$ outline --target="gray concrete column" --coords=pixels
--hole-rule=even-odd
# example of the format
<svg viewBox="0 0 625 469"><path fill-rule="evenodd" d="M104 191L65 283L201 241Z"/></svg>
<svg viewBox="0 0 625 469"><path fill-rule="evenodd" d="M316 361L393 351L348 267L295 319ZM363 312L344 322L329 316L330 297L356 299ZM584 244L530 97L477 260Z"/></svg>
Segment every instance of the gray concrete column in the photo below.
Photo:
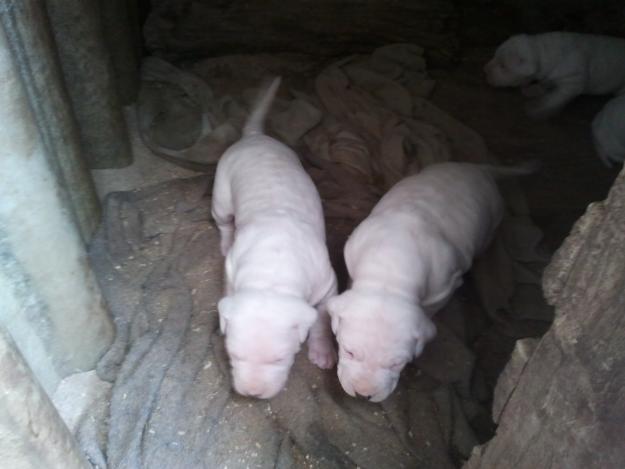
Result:
<svg viewBox="0 0 625 469"><path fill-rule="evenodd" d="M49 158L49 163L57 178L67 190L68 197L85 243L89 242L100 220L100 206L92 179L83 156L79 133L65 86L47 16L45 9L39 1L26 0L22 2L5 2L5 8L0 9L0 24L9 39L9 46L26 92Z"/></svg>
<svg viewBox="0 0 625 469"><path fill-rule="evenodd" d="M68 90L78 122L87 160L91 169L120 168L129 165L132 161L131 148L122 110L121 100L116 86L113 64L105 43L98 0L47 0L45 1Z"/></svg>
<svg viewBox="0 0 625 469"><path fill-rule="evenodd" d="M48 393L53 391L61 378L73 372L92 369L112 341L113 329L111 321L104 307L98 285L91 269L63 180L57 176L48 153L50 148L36 118L17 63L21 58L12 55L7 32L0 26L0 305L0 322L10 333L30 367Z"/></svg>
<svg viewBox="0 0 625 469"><path fill-rule="evenodd" d="M91 467L81 453L69 431L60 418L49 398L38 383L4 328L0 324L0 466L9 469L86 469Z"/></svg>

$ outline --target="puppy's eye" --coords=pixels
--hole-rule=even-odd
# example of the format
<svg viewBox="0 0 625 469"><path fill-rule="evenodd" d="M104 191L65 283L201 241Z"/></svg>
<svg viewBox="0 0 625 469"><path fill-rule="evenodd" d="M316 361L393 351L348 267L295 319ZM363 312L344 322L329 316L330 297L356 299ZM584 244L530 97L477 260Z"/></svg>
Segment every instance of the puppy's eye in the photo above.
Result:
<svg viewBox="0 0 625 469"><path fill-rule="evenodd" d="M354 354L350 351L344 348L343 349L344 354L345 352L346 357L350 359L354 359Z"/></svg>
<svg viewBox="0 0 625 469"><path fill-rule="evenodd" d="M274 359L269 361L268 363L271 364L278 364L282 363L287 360L284 358L276 358Z"/></svg>
<svg viewBox="0 0 625 469"><path fill-rule="evenodd" d="M405 362L401 361L403 362L398 362L394 363L389 367L392 371L396 371L397 372L401 371L405 364Z"/></svg>

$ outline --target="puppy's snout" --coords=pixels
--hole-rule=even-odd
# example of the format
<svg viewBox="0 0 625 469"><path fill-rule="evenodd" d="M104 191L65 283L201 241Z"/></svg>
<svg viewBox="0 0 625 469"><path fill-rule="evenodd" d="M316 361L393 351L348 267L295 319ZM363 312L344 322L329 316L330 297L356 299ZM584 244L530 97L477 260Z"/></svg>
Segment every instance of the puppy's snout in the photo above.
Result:
<svg viewBox="0 0 625 469"><path fill-rule="evenodd" d="M261 383L256 381L252 380L245 382L240 381L235 379L234 387L238 394L249 397L260 398L265 394L265 390Z"/></svg>

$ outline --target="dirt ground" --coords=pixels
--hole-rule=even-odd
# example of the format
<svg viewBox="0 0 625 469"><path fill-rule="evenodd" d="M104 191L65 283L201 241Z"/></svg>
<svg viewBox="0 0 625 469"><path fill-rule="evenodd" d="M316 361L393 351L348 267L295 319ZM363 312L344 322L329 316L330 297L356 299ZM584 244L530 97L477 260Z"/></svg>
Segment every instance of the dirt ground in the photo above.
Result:
<svg viewBox="0 0 625 469"><path fill-rule="evenodd" d="M607 169L596 156L593 147L590 125L593 117L607 99L603 97L581 97L568 106L563 113L547 121L538 121L528 118L523 111L524 98L517 89L495 89L485 82L482 68L492 53L492 49L475 49L467 52L459 65L451 70L435 71L431 73L438 81L431 101L481 134L492 152L502 160L512 162L536 158L542 162L542 168L538 174L519 180L525 191L534 221L545 231L545 243L550 250L556 249L569 232L573 223L583 213L590 202L601 200L605 197L620 168Z"/></svg>

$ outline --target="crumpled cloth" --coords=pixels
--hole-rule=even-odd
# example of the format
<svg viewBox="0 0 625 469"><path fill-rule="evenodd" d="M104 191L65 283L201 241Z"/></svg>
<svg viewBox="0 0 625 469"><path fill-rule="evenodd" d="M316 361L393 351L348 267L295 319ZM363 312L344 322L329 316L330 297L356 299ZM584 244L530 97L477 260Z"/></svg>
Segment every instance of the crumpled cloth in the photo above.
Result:
<svg viewBox="0 0 625 469"><path fill-rule="evenodd" d="M136 107L139 132L143 142L154 154L186 168L201 171L207 170L207 166L215 164L225 149L239 139L246 118L258 92L259 82L243 89L239 89L237 95L221 94L217 97L210 84L195 73L178 68L162 59L148 56L142 63L141 74L142 81ZM297 96L290 100L277 99L273 107L270 123L277 135L288 144L293 144L321 120L321 111L308 101Z"/></svg>

